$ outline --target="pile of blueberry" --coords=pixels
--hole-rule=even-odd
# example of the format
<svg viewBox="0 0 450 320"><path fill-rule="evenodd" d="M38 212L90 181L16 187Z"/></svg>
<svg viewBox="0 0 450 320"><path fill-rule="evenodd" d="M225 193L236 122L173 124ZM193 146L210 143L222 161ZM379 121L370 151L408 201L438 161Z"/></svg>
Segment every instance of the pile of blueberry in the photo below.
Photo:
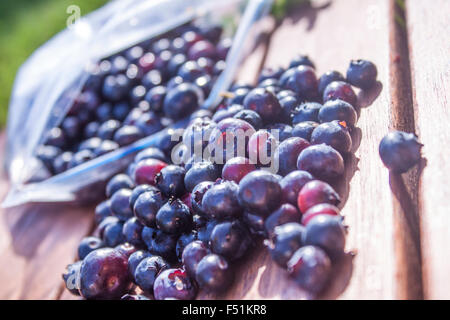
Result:
<svg viewBox="0 0 450 320"><path fill-rule="evenodd" d="M74 102L67 115L59 126L51 129L43 145L37 149L37 157L42 163L42 167L46 174L40 173L38 180L60 173L154 133L176 121L192 113L208 95L217 77L225 69L225 59L231 44L231 39L222 37L222 27L218 25L203 25L191 23L177 28L168 33L130 48L105 59L87 68L88 79L81 93L75 97Z"/></svg>
<svg viewBox="0 0 450 320"><path fill-rule="evenodd" d="M106 186L107 199L98 205L95 212L97 228L93 236L83 239L78 248L79 261L71 264L63 277L69 290L88 299L194 299L199 289L214 293L224 292L232 282L235 268L258 240L265 243L274 261L286 270L297 284L313 294L320 294L329 282L333 265L344 255L346 231L339 209L340 197L331 185L344 179L344 159L352 150L351 132L357 120L357 99L353 86L366 90L376 83L377 69L371 62L360 60L351 62L346 77L336 71L327 72L318 79L313 62L307 56L300 56L291 62L288 69L263 69L256 87L235 84L224 96L223 102L214 113L201 109L192 114L189 126L181 134L182 142L178 144L170 139L170 131L157 147L140 151L126 172L113 177ZM238 131L245 134L241 142L243 153L238 149ZM217 149L217 145L225 145L224 149Z"/></svg>

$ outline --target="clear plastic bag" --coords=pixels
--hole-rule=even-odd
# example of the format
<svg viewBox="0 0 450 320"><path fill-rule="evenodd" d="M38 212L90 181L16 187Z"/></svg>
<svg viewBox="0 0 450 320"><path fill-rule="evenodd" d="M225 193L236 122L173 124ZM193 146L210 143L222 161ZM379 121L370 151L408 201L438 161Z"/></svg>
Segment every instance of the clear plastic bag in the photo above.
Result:
<svg viewBox="0 0 450 320"><path fill-rule="evenodd" d="M16 79L11 99L7 131L6 167L11 181L11 190L1 206L10 207L29 202L57 202L84 201L98 196L93 191L110 177L125 168L135 153L153 145L171 129L186 126L186 121L180 121L170 128L87 162L62 173L37 183L26 183L30 177L39 173L40 168L35 157L36 148L41 144L51 128L59 125L73 103L74 93L80 92L87 79L85 66L133 45L164 33L176 27L198 18L210 18L215 19L226 14L240 18L231 49L226 57L226 68L219 76L203 106L212 109L220 100L220 93L231 85L240 62L248 52L259 30L257 21L269 11L273 0L231 0L227 1L215 0L116 0L79 20L76 24L60 33L35 52L20 69Z"/></svg>

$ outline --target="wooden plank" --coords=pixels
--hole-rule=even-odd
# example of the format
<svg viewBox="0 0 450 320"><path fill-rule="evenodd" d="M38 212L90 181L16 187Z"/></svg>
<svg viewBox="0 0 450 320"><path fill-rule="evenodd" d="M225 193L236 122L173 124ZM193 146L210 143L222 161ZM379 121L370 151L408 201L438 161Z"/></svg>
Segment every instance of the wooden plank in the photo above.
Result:
<svg viewBox="0 0 450 320"><path fill-rule="evenodd" d="M424 284L424 295L426 299L450 299L450 293L447 286L450 282L450 254L446 246L450 241L450 216L448 210L448 205L450 197L450 190L447 186L450 172L450 165L448 161L450 154L450 150L447 146L450 140L449 122L450 118L450 62L449 58L450 42L448 42L450 2L445 0L426 1L422 0L408 0L406 4L407 23L410 49L414 108L416 116L416 126L421 142L424 143L423 154L426 159L426 164L423 170L420 183L420 208L422 253Z"/></svg>
<svg viewBox="0 0 450 320"><path fill-rule="evenodd" d="M351 58L363 58L371 60L378 65L380 85L369 93L359 95L360 103L366 106L373 101L372 105L362 110L355 141L358 146L355 158L348 159L349 168L346 181L340 189L346 202L343 211L350 229L347 248L359 251L351 268L345 268L353 273L341 279L341 285L348 285L341 297L345 299L388 299L409 297L406 287L409 279L400 275L408 274L405 266L410 262L397 260L398 247L395 243L404 237L401 221L396 222L393 199L389 186L389 176L378 156L378 144L382 137L388 130L391 120L389 107L392 102L390 83L390 47L388 35L390 31L389 15L390 1L374 1L343 0L332 2L329 6L296 11L286 18L272 36L266 62L267 66L286 65L297 53L308 53L317 64L319 74L331 69L336 69L345 72ZM226 297L250 299L264 299L279 298L284 299L309 298L284 276L284 271L274 265L263 251L250 259L255 262L239 271L236 287ZM324 297L335 298L339 290ZM397 222L401 227L393 228Z"/></svg>

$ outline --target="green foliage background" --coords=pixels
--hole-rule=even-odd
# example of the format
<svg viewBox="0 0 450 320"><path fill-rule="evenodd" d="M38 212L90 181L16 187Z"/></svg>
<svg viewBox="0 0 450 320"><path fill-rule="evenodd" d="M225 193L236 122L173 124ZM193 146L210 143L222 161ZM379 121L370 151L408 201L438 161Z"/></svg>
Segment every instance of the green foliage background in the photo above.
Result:
<svg viewBox="0 0 450 320"><path fill-rule="evenodd" d="M78 5L81 10L81 16L103 5L108 0L0 0L0 127L5 126L9 100L15 75L20 66L36 49L50 38L61 30L65 28L67 19L69 15L65 12L69 5Z"/></svg>

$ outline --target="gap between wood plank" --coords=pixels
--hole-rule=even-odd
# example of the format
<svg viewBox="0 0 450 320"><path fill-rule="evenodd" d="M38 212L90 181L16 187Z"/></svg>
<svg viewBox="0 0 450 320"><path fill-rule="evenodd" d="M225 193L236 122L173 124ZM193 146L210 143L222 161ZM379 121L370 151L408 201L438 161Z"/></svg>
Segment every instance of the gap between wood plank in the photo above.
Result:
<svg viewBox="0 0 450 320"><path fill-rule="evenodd" d="M423 299L422 268L420 231L419 192L419 185L420 175L423 165L418 168L414 168L404 175L395 174L391 173L389 177L391 189L394 196L394 225L396 237L395 242L399 284L397 288L397 296L408 299ZM408 36L406 26L407 13L403 0L390 0L390 41L391 47L390 74L392 103L391 108L391 121L390 128L408 132L415 132L415 116L414 112L411 69L409 53Z"/></svg>

